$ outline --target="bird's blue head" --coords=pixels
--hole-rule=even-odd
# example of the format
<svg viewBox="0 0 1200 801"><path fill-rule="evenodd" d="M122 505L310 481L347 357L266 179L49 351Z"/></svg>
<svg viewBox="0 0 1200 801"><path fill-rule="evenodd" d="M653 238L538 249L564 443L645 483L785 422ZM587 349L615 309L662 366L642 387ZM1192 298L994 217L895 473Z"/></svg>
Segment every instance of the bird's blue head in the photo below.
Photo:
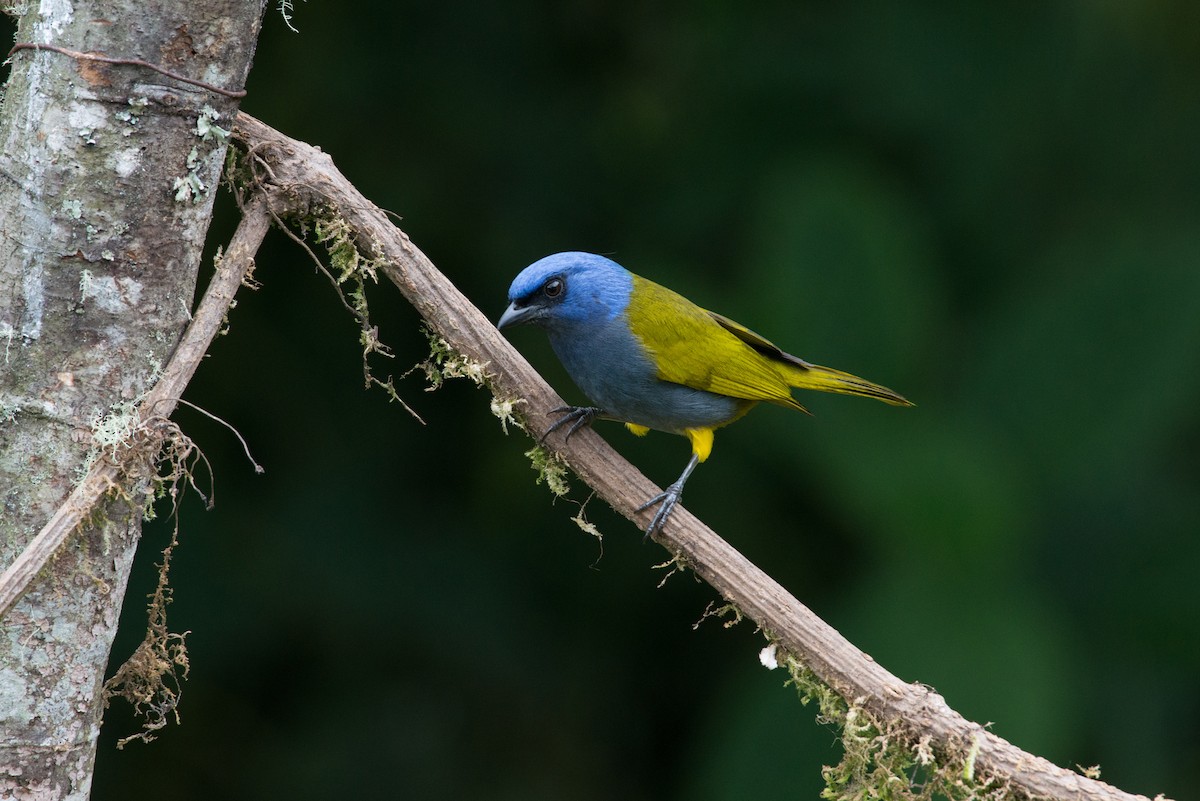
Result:
<svg viewBox="0 0 1200 801"><path fill-rule="evenodd" d="M633 280L632 275L617 263L603 256L582 252L564 252L548 256L528 266L513 280L508 295L510 305L498 322L498 329L524 323L534 324L551 330L595 323L605 323L621 313L628 306Z"/></svg>

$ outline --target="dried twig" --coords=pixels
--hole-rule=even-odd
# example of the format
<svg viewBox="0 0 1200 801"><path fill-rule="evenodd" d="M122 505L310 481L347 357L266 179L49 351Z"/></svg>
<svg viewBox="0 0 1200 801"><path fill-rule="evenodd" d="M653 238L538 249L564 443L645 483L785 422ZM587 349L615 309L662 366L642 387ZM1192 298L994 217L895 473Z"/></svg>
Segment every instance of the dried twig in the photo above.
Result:
<svg viewBox="0 0 1200 801"><path fill-rule="evenodd" d="M112 57L91 53L86 53L50 44L26 42L18 42L12 48L5 59L11 58L14 53L22 50L51 51L79 60L85 60L117 65L129 65L143 67L178 81L199 87L224 96L237 99L247 96L246 90L229 90L201 80L191 78L141 59Z"/></svg>

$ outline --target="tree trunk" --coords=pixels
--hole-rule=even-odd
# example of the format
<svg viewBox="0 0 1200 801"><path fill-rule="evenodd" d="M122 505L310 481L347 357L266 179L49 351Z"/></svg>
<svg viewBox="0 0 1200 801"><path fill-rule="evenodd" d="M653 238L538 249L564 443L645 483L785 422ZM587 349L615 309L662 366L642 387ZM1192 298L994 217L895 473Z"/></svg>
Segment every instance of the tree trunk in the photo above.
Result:
<svg viewBox="0 0 1200 801"><path fill-rule="evenodd" d="M58 48L16 50L0 123L0 562L8 566L71 492L73 483L99 444L119 447L120 427L170 355L189 317L199 261L226 148L224 133L236 110L236 98L211 89L241 90L249 69L265 2L190 0L84 2L24 3L16 41ZM101 717L104 674L140 529L144 487L127 487L53 560L4 620L0 640L0 798L87 798ZM81 58L84 54L147 62L159 68Z"/></svg>

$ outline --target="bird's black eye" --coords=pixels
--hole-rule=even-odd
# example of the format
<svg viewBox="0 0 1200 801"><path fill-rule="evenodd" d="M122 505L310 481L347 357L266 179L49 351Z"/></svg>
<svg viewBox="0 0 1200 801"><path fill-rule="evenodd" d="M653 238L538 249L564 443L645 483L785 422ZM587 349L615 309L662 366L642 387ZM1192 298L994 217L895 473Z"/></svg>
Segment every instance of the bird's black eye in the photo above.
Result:
<svg viewBox="0 0 1200 801"><path fill-rule="evenodd" d="M565 290L565 280L559 277L555 277L546 281L542 289L545 296L552 299L557 298L562 295Z"/></svg>

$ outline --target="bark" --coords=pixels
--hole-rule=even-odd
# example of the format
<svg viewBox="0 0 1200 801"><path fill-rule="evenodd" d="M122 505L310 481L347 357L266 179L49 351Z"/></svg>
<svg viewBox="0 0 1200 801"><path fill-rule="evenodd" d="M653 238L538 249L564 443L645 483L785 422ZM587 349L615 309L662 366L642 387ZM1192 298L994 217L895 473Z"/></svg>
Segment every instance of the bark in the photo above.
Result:
<svg viewBox="0 0 1200 801"><path fill-rule="evenodd" d="M227 144L216 126L228 125L237 109L234 99L138 65L97 62L58 51L15 50L5 103L0 112L0 564L9 565L70 494L95 443L92 434L96 420L126 417L158 377L188 321L200 258ZM87 798L103 705L101 686L140 529L143 487L126 487L51 561L4 619L0 644L0 798ZM245 83L265 3L210 0L140 3L44 1L25 5L16 41L147 62L215 86L239 91Z"/></svg>

